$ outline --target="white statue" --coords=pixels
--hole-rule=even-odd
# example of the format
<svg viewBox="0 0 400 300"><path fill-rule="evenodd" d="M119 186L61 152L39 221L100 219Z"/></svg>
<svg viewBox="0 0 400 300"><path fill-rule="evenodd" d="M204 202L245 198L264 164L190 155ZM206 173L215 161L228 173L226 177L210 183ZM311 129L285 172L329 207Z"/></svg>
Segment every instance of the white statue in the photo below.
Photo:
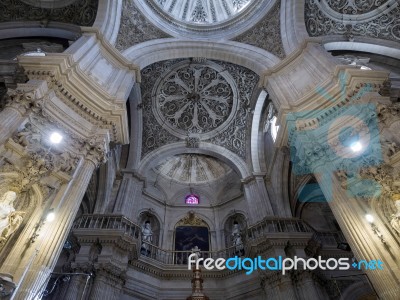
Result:
<svg viewBox="0 0 400 300"><path fill-rule="evenodd" d="M201 256L201 250L197 245L191 249L191 253L196 255L194 257L195 261L197 261Z"/></svg>
<svg viewBox="0 0 400 300"><path fill-rule="evenodd" d="M7 191L0 199L0 243L4 243L7 238L18 229L21 224L23 220L22 215L26 213L19 211L15 211L13 204L16 198L16 193L12 191Z"/></svg>
<svg viewBox="0 0 400 300"><path fill-rule="evenodd" d="M142 250L142 254L148 255L149 253L149 243L152 243L152 238L153 234L150 223L148 220L142 228L142 244L141 248Z"/></svg>
<svg viewBox="0 0 400 300"><path fill-rule="evenodd" d="M395 205L397 209L397 213L392 215L392 218L390 223L393 228L395 229L398 234L400 234L400 200L397 200L395 203Z"/></svg>
<svg viewBox="0 0 400 300"><path fill-rule="evenodd" d="M232 236L233 244L235 247L235 254L242 255L244 254L244 249L242 240L241 235L240 228L238 223L234 223L233 228L231 235Z"/></svg>

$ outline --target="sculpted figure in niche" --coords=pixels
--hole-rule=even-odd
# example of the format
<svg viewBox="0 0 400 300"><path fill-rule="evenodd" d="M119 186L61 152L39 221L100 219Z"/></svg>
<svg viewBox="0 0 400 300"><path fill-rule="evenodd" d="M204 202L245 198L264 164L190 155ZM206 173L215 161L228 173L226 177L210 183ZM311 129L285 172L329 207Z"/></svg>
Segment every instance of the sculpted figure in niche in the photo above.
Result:
<svg viewBox="0 0 400 300"><path fill-rule="evenodd" d="M12 191L7 191L0 199L0 247L4 245L5 241L15 232L22 223L23 219L22 215L26 214L21 211L15 211L13 204L16 198L16 193Z"/></svg>
<svg viewBox="0 0 400 300"><path fill-rule="evenodd" d="M149 221L146 221L145 225L142 228L142 239L141 254L148 256L149 256L150 253L149 244L152 243L153 231L152 233L151 225Z"/></svg>
<svg viewBox="0 0 400 300"><path fill-rule="evenodd" d="M233 226L233 229L231 234L233 242L234 250L235 254L240 256L244 255L244 248L242 240L240 228L238 223L236 221Z"/></svg>

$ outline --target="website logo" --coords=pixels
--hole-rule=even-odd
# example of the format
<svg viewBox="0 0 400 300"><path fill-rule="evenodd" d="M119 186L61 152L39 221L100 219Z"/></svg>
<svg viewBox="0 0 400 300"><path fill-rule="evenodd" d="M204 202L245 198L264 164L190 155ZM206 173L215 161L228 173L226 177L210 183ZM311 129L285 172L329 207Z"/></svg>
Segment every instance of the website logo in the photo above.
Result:
<svg viewBox="0 0 400 300"><path fill-rule="evenodd" d="M350 197L356 196L365 197L379 196L382 188L376 181L363 179L358 175L361 168L380 165L383 161L380 140L376 108L375 104L355 104L354 102L366 94L373 91L372 84L362 85L353 95L347 95L346 91L347 77L343 72L339 75L340 85L340 94L334 97L321 87L315 91L328 101L334 101L338 105L324 109L305 111L288 114L287 118L291 159L293 163L293 171L296 175L315 174L320 174L320 179L325 188L324 193L326 201L332 200L332 180L333 172L342 173L346 179L345 186ZM299 195L299 201L309 201L303 197L316 188L317 184L310 184L305 187L304 192Z"/></svg>
<svg viewBox="0 0 400 300"><path fill-rule="evenodd" d="M380 260L364 260L351 262L350 258L334 258L324 259L320 256L317 258L302 258L295 256L292 258L283 258L281 255L276 258L272 257L264 259L260 256L253 258L244 258L236 256L228 259L220 258L216 259L210 258L198 258L197 254L194 253L189 256L188 263L188 270L192 270L194 266L197 270L201 266L207 270L226 270L245 270L247 275L251 274L256 270L260 270L281 271L284 276L289 270L314 270L318 268L322 270L347 270L351 269L364 270L383 270L383 262Z"/></svg>

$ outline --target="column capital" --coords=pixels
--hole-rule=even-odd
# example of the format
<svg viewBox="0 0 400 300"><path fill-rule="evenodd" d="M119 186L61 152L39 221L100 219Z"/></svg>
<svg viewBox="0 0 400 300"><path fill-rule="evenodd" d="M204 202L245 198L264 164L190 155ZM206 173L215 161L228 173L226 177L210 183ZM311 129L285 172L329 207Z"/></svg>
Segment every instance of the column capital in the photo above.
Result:
<svg viewBox="0 0 400 300"><path fill-rule="evenodd" d="M38 81L32 81L34 82L23 84L18 84L17 89L8 89L5 100L6 102L5 107L9 107L15 109L20 112L21 116L25 114L32 109L35 110L41 111L44 103L44 97L46 96L44 82Z"/></svg>

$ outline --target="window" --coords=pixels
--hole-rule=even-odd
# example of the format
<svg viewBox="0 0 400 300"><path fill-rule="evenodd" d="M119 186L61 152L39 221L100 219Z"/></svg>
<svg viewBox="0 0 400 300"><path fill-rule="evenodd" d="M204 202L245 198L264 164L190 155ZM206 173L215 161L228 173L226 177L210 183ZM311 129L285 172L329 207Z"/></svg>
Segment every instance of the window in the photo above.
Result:
<svg viewBox="0 0 400 300"><path fill-rule="evenodd" d="M274 142L276 141L276 138L279 130L279 126L276 125L276 124L277 119L275 115L271 120L270 123L271 136Z"/></svg>
<svg viewBox="0 0 400 300"><path fill-rule="evenodd" d="M199 196L194 194L190 194L185 197L185 202L186 204L195 205L199 204Z"/></svg>

